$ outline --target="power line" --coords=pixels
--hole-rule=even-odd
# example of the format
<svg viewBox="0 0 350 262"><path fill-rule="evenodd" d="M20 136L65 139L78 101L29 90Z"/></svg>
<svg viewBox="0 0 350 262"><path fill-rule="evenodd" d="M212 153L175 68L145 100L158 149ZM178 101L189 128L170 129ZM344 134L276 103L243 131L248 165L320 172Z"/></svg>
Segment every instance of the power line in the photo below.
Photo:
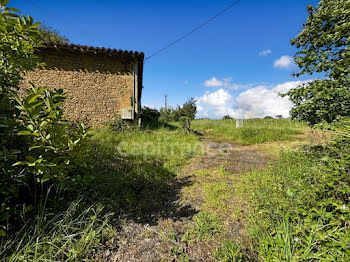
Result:
<svg viewBox="0 0 350 262"><path fill-rule="evenodd" d="M169 48L178 42L182 40L195 32L209 23L219 16L226 12L230 9L236 5L241 1L239 0L238 0L227 7L215 15L189 32L172 42L166 46L162 48L156 52L145 58L145 61L155 56Z"/></svg>

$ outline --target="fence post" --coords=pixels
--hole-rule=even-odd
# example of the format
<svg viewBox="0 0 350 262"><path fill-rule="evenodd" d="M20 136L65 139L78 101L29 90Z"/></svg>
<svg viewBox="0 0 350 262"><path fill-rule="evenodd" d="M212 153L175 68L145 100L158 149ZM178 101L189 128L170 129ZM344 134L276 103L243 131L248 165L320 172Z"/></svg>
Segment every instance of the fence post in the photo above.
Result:
<svg viewBox="0 0 350 262"><path fill-rule="evenodd" d="M243 126L243 119L237 119L236 122L236 128L242 128Z"/></svg>

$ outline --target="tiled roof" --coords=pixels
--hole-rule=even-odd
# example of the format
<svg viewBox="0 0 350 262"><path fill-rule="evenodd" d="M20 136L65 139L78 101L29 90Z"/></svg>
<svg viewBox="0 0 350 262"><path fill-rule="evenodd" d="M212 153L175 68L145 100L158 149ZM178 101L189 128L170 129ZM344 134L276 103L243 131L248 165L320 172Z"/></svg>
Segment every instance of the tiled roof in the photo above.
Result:
<svg viewBox="0 0 350 262"><path fill-rule="evenodd" d="M84 45L78 45L67 43L60 44L56 43L48 42L44 42L43 45L47 48L64 49L68 49L73 51L88 52L94 53L97 54L104 54L122 56L130 56L128 57L143 59L144 57L144 53L142 52L133 51L129 51L118 49L120 50L108 48L103 48Z"/></svg>

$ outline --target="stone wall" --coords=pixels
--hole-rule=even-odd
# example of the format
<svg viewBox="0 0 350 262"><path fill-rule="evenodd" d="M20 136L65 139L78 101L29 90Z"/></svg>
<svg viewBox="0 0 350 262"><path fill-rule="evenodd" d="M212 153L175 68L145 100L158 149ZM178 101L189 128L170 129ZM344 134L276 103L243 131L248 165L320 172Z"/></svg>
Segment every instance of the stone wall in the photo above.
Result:
<svg viewBox="0 0 350 262"><path fill-rule="evenodd" d="M22 83L22 88L27 88L31 82L38 86L45 86L51 89L57 89L62 88L67 94L67 98L63 106L65 114L69 120L83 122L88 125L97 125L105 123L114 119L121 115L121 108L133 108L131 103L134 89L133 67L136 61L124 59L121 57L77 52L73 52L69 50L42 50L39 55L46 64L45 68L33 71L26 74Z"/></svg>

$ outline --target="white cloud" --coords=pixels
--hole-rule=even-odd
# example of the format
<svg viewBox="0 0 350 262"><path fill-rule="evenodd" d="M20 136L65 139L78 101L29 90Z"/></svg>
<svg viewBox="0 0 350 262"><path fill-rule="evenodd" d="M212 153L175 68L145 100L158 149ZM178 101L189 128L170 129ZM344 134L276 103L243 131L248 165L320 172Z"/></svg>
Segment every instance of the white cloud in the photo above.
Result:
<svg viewBox="0 0 350 262"><path fill-rule="evenodd" d="M222 87L223 85L223 81L221 81L214 77L213 77L210 79L205 81L204 84L207 87Z"/></svg>
<svg viewBox="0 0 350 262"><path fill-rule="evenodd" d="M292 104L287 97L283 97L279 96L280 93L284 93L309 81L290 81L292 82L287 82L271 87L262 85L251 88L241 93L235 99L227 90L221 89L214 92L210 92L206 91L202 97L198 98L197 97L198 117L220 118L226 115L236 118L261 118L267 116L272 116L281 115L284 117L289 117L289 112L292 107Z"/></svg>
<svg viewBox="0 0 350 262"><path fill-rule="evenodd" d="M267 56L273 53L272 52L270 49L267 49L262 51L258 54L261 56Z"/></svg>
<svg viewBox="0 0 350 262"><path fill-rule="evenodd" d="M291 68L294 64L293 58L291 56L287 56L287 55L285 56L281 56L279 59L275 60L274 65L275 68Z"/></svg>
<svg viewBox="0 0 350 262"><path fill-rule="evenodd" d="M235 112L232 108L231 104L232 100L232 96L228 91L223 89L220 89L211 93L207 90L201 98L197 98L197 103L198 117L220 118L226 115L236 116Z"/></svg>
<svg viewBox="0 0 350 262"><path fill-rule="evenodd" d="M231 95L229 92L223 89L220 89L215 92L211 93L208 92L208 91L200 98L200 102L201 101L205 104L213 106L225 106L228 100L230 100L232 96Z"/></svg>
<svg viewBox="0 0 350 262"><path fill-rule="evenodd" d="M204 86L209 87L225 87L229 89L234 90L240 89L247 88L251 87L251 85L237 84L232 82L232 77L222 78L224 79L220 80L214 77L213 77L204 82Z"/></svg>

